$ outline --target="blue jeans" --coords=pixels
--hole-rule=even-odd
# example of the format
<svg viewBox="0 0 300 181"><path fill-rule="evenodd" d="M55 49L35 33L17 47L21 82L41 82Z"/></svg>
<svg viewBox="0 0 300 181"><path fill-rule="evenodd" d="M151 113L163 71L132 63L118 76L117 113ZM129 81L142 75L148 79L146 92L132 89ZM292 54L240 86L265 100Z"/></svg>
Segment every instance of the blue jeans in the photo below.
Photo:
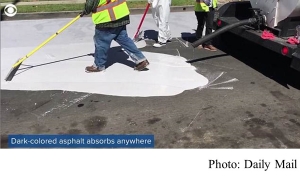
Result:
<svg viewBox="0 0 300 181"><path fill-rule="evenodd" d="M107 60L108 53L112 40L114 40L124 48L124 49L136 64L146 60L145 56L142 53L136 46L132 39L129 38L127 34L126 26L120 26L122 27L112 28L107 28L95 29L94 41L95 45L95 51L94 58L95 58L94 62L98 69L103 70L105 69L105 64Z"/></svg>

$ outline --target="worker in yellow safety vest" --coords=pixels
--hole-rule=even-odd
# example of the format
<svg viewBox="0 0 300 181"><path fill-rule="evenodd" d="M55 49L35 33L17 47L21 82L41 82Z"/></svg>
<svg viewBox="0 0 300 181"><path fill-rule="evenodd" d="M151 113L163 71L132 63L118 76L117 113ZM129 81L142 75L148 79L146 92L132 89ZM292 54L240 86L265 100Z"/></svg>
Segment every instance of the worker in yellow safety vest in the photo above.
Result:
<svg viewBox="0 0 300 181"><path fill-rule="evenodd" d="M205 35L211 34L213 29L213 23L215 11L217 7L218 1L219 0L196 0L194 9L198 24L196 32L196 37L197 39L201 39L203 34L204 26L205 25L206 25L205 28L206 28ZM210 40L208 41L203 43L203 45L199 45L198 48L204 48L207 50L214 51L218 50L212 45L212 41Z"/></svg>
<svg viewBox="0 0 300 181"><path fill-rule="evenodd" d="M112 40L114 40L124 48L124 49L136 64L134 70L140 71L145 69L149 64L147 59L137 47L133 41L133 40L129 38L127 32L126 27L130 22L129 16L130 12L126 2L126 0L86 0L83 12L81 14L82 16L92 13L92 20L95 25L94 44L95 44L94 61L94 65L85 67L86 72L99 72L103 71L107 68L106 66L108 51L111 45Z"/></svg>

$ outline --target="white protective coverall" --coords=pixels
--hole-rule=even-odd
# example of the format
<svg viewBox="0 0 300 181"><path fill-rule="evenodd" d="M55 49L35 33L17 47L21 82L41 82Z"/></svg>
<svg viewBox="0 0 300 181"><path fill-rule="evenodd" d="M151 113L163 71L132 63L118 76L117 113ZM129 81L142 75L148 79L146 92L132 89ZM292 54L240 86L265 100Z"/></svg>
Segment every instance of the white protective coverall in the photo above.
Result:
<svg viewBox="0 0 300 181"><path fill-rule="evenodd" d="M158 42L165 43L169 40L171 39L171 34L169 24L169 18L171 2L173 0L148 0L148 3L152 4L152 14L157 27L158 27Z"/></svg>

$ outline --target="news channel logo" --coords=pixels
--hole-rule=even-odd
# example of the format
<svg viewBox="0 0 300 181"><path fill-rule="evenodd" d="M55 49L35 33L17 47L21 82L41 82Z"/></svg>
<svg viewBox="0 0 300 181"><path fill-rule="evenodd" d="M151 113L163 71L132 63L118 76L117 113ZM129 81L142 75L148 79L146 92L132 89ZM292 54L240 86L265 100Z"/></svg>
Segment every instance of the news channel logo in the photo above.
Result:
<svg viewBox="0 0 300 181"><path fill-rule="evenodd" d="M4 9L4 12L6 16L11 17L15 16L17 13L17 7L15 5L11 4L7 4Z"/></svg>

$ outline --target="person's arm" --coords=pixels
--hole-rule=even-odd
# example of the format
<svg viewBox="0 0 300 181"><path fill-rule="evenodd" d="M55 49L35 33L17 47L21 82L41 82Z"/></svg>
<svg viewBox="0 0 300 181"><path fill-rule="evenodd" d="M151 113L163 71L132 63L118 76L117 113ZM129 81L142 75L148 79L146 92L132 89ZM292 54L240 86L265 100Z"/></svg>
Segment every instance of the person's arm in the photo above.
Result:
<svg viewBox="0 0 300 181"><path fill-rule="evenodd" d="M97 8L98 5L100 0L86 0L86 2L84 8L83 14L86 15L90 14L93 10Z"/></svg>

